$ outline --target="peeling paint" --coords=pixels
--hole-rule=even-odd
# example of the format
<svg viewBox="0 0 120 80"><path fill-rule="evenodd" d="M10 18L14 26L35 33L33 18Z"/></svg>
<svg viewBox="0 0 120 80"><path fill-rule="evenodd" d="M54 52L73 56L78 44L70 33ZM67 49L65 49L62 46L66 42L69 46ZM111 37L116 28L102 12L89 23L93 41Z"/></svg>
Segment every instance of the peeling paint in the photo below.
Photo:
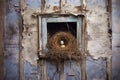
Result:
<svg viewBox="0 0 120 80"><path fill-rule="evenodd" d="M34 65L37 65L37 60L38 46L38 39L36 35L37 35L37 32L30 31L32 32L28 31L27 34L25 31L23 34L22 47L23 47L22 52L23 57L24 55L24 59Z"/></svg>
<svg viewBox="0 0 120 80"><path fill-rule="evenodd" d="M111 51L110 46L111 48L111 43L109 35L112 35L108 33L109 28L108 23L108 12L106 11L105 4L104 5L105 1L102 0L98 1L92 0L94 1L89 1L88 4L87 9L89 9L89 10L86 15L87 19L87 32L88 36L87 49L89 53L89 55L90 55L95 59L97 59L101 57L108 58L112 57L111 56Z"/></svg>
<svg viewBox="0 0 120 80"><path fill-rule="evenodd" d="M31 79L29 80L37 80L38 76L37 69L37 63L38 55L37 57L38 51L38 20L36 16L33 16L33 14L37 12L38 14L38 11L41 12L41 0L21 0L21 12L23 23L22 38L21 42L22 48L21 55L24 61L23 60L23 64L20 65L22 66L24 70L23 71L25 72L21 73L21 74L23 78L23 79L27 80ZM33 70L34 69L36 70Z"/></svg>
<svg viewBox="0 0 120 80"><path fill-rule="evenodd" d="M41 4L41 0L25 0L26 2L27 8L30 9L34 9L42 7L41 6L40 2Z"/></svg>
<svg viewBox="0 0 120 80"><path fill-rule="evenodd" d="M40 27L42 26L38 25L38 18L39 14L50 14L54 16L54 13L63 14L72 14L76 16L78 16L78 14L83 13L83 9L85 13L81 16L84 16L86 19L87 26L86 30L87 36L87 49L90 56L92 56L93 59L98 59L102 57L105 58L111 58L111 51L110 47L111 47L110 37L108 36L112 35L108 33L109 28L108 24L108 20L109 14L106 10L106 4L105 0L86 0L88 1L87 3L89 4L86 4L85 0L83 0L83 2L79 0L73 1L75 0L62 0L61 4L59 1L60 0L45 0L45 1L44 5L40 0L37 0L33 3L32 4L33 0L22 0L21 3L21 13L23 21L23 26L22 39L21 43L22 43L22 54L24 61L25 61L31 65L25 64L24 63L25 72L26 71L29 70L26 68L28 67L34 66L37 67L38 51L38 45L39 47L38 41L39 43L38 36L38 26ZM27 79L31 76L29 75L24 77ZM49 68L53 68L53 64L52 66L46 66ZM77 80L78 79L81 77L77 76ZM87 66L89 67L89 63ZM35 76L38 75L37 73ZM75 68L78 69L78 68L79 67ZM67 69L66 73L68 71ZM31 71L30 71L31 73L33 72ZM78 74L78 73L75 74L79 75ZM51 76L52 75L48 76L51 77ZM75 71L77 71L76 69ZM39 3L41 4L38 4ZM28 66L26 67L25 66Z"/></svg>
<svg viewBox="0 0 120 80"><path fill-rule="evenodd" d="M76 0L64 0L66 1L62 1L61 5L61 9L62 13L70 13L74 15L75 15L79 14L82 10L82 3L83 5L82 1L78 0L74 1Z"/></svg>
<svg viewBox="0 0 120 80"><path fill-rule="evenodd" d="M40 6L36 8L34 7L32 7L33 9L26 8L25 10L20 13L22 13L23 23L23 29L22 36L23 38L21 42L22 42L22 48L23 46L22 50L22 54L24 57L24 59L34 65L37 65L37 60L38 46L38 35L37 37L38 33L37 23L38 25L37 21L37 17L34 17L33 14L34 13L38 10L39 12L40 10ZM30 0L30 4L33 4L31 2ZM27 3L24 4L27 5ZM22 7L24 7L23 5Z"/></svg>
<svg viewBox="0 0 120 80"><path fill-rule="evenodd" d="M24 73L22 77L23 77L27 80L37 80L38 74L40 74L41 73L37 73L38 63L37 64L38 56L38 45L39 47L38 41L39 43L38 36L38 18L39 14L49 14L54 17L54 13L58 13L57 17L61 14L67 14L69 17L69 14L74 14L71 16L78 16L81 12L83 17L85 17L86 21L87 45L87 49L89 54L93 59L94 60L90 59L91 61L87 60L87 65L83 68L85 69L86 68L88 73L87 74L88 80L92 80L95 79L99 80L104 80L107 76L102 74L106 74L106 61L103 61L103 58L111 58L111 43L110 38L111 34L107 31L111 28L110 27L108 22L108 18L111 16L109 12L107 12L106 6L106 0L81 0L83 1L77 0L45 0L45 4L42 4L41 0L6 0L6 6L5 27L5 36L4 41L5 39L4 45L5 43L4 55L5 61L4 59L5 71L5 80L19 80L19 71L21 70L19 67L19 57L20 55L23 60ZM112 12L113 20L113 29L114 35L113 44L115 52L113 60L113 70L114 76L113 74L113 79L118 78L115 80L119 80L119 67L118 63L119 59L119 46L119 31L120 33L119 26L120 21L119 19L120 15L119 11L120 9L119 4L120 6L120 1L118 0L113 0L113 7L114 11ZM75 73L75 77L68 77L69 69L70 69L69 62L64 63L65 72L64 73L65 79L71 80L70 79L76 80L80 78L81 77L82 71L80 72L81 65L79 65L75 62L76 63L73 62L71 67L73 72ZM55 65L48 63L47 66L47 72L49 79L52 76L56 69ZM22 29L23 27L22 33L22 37L19 33L20 29L20 12L21 10L22 22L23 20ZM19 40L21 36L22 38L21 42L22 50L20 54L19 52L19 45L20 47ZM54 79L58 79L59 76L58 73ZM94 73L96 75L93 77ZM21 6L18 4L21 3ZM99 59L102 58L101 60Z"/></svg>
<svg viewBox="0 0 120 80"><path fill-rule="evenodd" d="M37 77L38 79L37 73L38 75L37 67L33 65L29 62L28 61L24 61L25 66L24 64L25 71L24 69L25 80L38 80Z"/></svg>
<svg viewBox="0 0 120 80"><path fill-rule="evenodd" d="M60 11L60 0L45 0L45 6L43 12L44 13L51 13Z"/></svg>

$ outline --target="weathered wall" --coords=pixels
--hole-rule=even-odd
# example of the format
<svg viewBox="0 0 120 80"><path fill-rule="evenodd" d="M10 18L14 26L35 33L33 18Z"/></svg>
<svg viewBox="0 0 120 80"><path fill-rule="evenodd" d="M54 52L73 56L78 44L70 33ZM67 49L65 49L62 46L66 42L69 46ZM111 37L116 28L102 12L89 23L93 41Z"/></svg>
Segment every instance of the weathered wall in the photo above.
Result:
<svg viewBox="0 0 120 80"><path fill-rule="evenodd" d="M5 20L4 35L4 46L5 44L4 49L4 80L19 80L19 70L20 72L19 63L19 45L20 47L19 40L19 36L20 38L19 31L20 15L20 11L19 0L6 0L5 3L6 1L5 16Z"/></svg>
<svg viewBox="0 0 120 80"><path fill-rule="evenodd" d="M24 73L21 73L23 78L26 80L33 79L31 80L36 80L38 76L37 71L37 62L38 56L37 58L38 50L38 18L31 15L34 15L32 14L38 11L40 11L41 5L40 6L41 0L21 0L21 13L23 21L22 24L23 22L22 38L22 42L21 40L22 46L22 50L21 55L23 59L23 61L24 63L20 65L23 67L24 71Z"/></svg>
<svg viewBox="0 0 120 80"><path fill-rule="evenodd" d="M4 10L5 8L5 1L4 0L0 0L0 80L3 80L4 78L4 56L3 51L4 45L3 47L4 43L4 39L3 37L4 31L4 18L5 14L4 16L5 12Z"/></svg>
<svg viewBox="0 0 120 80"><path fill-rule="evenodd" d="M106 61L101 59L97 60L89 59L87 61L87 65L86 63L87 67L86 65L87 73L86 71L87 76L87 80L107 80L108 75L107 77L106 72L107 72L106 69L107 71L106 66Z"/></svg>
<svg viewBox="0 0 120 80"><path fill-rule="evenodd" d="M108 71L107 67L111 65L109 64L105 64L107 63L107 59L106 61L105 58L110 59L111 57L111 42L110 40L111 36L110 38L111 33L107 32L110 30L110 25L108 25L108 19L110 18L109 14L111 13L107 12L107 0L87 0L87 7L88 13L87 11L86 15L87 35L88 40L87 45L88 55L92 56L90 57L92 58L87 58L86 66L87 70L87 79L90 80L107 80L107 78L111 78L110 75L111 75L110 70L110 66ZM109 76L105 75L109 73Z"/></svg>
<svg viewBox="0 0 120 80"><path fill-rule="evenodd" d="M84 6L86 5L84 1L84 4L83 9L86 8L87 13L85 14L84 14L86 10L82 10L82 7L79 6L82 2L78 2L80 1L79 0L70 2L69 0L68 1L62 0L62 3L60 7L59 0L46 0L46 4L45 2L42 2L43 5L41 9L41 7L40 3L41 3L41 0L34 0L36 1L30 0L22 0L21 3L21 11L23 22L22 41L22 52L21 54L24 61L25 62L21 65L24 66L24 72L23 77L24 75L25 79L36 79L38 74L37 71L37 62L38 44L38 18L35 16L40 14L42 9L42 14L45 13L60 13L60 10L62 14L66 14L79 15L79 13L83 14L86 16L86 25L87 37L86 37L88 41L87 44L88 55L92 56L92 58L97 59L102 57L106 58L110 58L111 56L111 51L110 47L111 47L110 39L110 35L108 32L110 26L108 26L108 20L109 14L107 11L106 5L106 1L104 0L87 0L87 8ZM106 75L106 61L100 59L100 60L95 61L91 59L88 58L87 63L87 74L88 80L99 79L101 78L103 80L107 77L102 75ZM97 73L97 71L101 71L102 74ZM93 70L94 73L88 73L92 71L89 70ZM94 77L90 77L95 74L97 75ZM100 63L101 65L103 62L104 64L99 67ZM95 71L93 69L94 66ZM81 3L79 4L77 3Z"/></svg>
<svg viewBox="0 0 120 80"><path fill-rule="evenodd" d="M112 34L108 33L110 26L108 24L108 17L111 17L108 15L110 15L108 11L107 13L107 5L106 0L86 0L88 1L87 8L88 12L87 13L87 29L88 37L88 41L87 45L88 44L87 48L90 55L95 59L97 59L101 57L111 57L111 51L110 46L111 48L110 35Z"/></svg>
<svg viewBox="0 0 120 80"><path fill-rule="evenodd" d="M34 0L36 1L30 0L22 0L26 2L26 4L21 4L23 5L21 11L22 9L23 23L23 29L22 38L23 36L22 45L22 56L24 60L24 66L23 64L25 79L27 80L31 78L32 79L36 79L37 77L37 63L36 58L37 60L37 55L38 39L36 35L38 35L37 32L38 32L37 25L37 18L32 16L31 14L34 13L38 13L40 10L40 4L39 4L41 0ZM6 0L6 15L5 38L5 53L4 57L5 69L5 80L19 80L19 36L19 12L19 0ZM88 45L92 46L94 48L88 48L92 56L96 59L102 56L103 57L107 57L111 56L109 55L110 54L106 55L107 50L109 53L109 46L110 46L108 38L109 34L106 34L108 26L107 28L106 18L108 17L106 12L105 9L105 5L103 2L106 0L88 0L88 6L87 8L91 10L87 13L88 29L87 27L88 34L90 34ZM120 7L120 1L118 0L112 0L112 4L113 4L112 8L113 10L112 15L113 43L112 42L113 48L113 61L112 65L113 75L113 80L118 80L120 79L119 75L120 71L119 59L120 61L119 50L120 52L119 45L120 47L119 42L120 32L119 25L120 11L119 13ZM89 59L87 62L87 72L88 80L90 80L94 79L93 75L95 75L96 79L100 78L102 77L103 80L107 77L102 74L106 74L105 71L104 72L106 66L104 61L100 60L102 59L96 61ZM101 53L100 53L97 52L101 50L102 49L104 48ZM90 44L94 42L95 42L95 46ZM95 26L99 26L99 28L97 27L95 28L96 30L93 29ZM1 4L3 2L1 2L0 1L0 6L3 6ZM101 32L101 31L105 33L104 36ZM96 52L92 51L96 48ZM95 72L91 70L95 68ZM97 72L102 71L101 74L100 74ZM105 26L105 28L104 28L100 26ZM97 37L99 36L99 33L101 37ZM97 76L96 72L97 73L99 74ZM91 30L90 28L91 26L92 28ZM97 54L97 55L94 53L99 53ZM92 72L92 74L90 73L88 72ZM3 7L2 8L0 7L1 10ZM1 36L3 35L1 34L0 34ZM100 44L97 43L101 42L100 43ZM105 55L103 54L104 52L105 54ZM2 79L0 79L0 80L4 80ZM97 23L99 24L94 24ZM99 32L94 32L97 31ZM97 46L98 48L95 47ZM0 25L1 27L1 23Z"/></svg>
<svg viewBox="0 0 120 80"><path fill-rule="evenodd" d="M112 26L113 36L112 34L113 38L111 39L113 39L112 44L112 49L113 47L112 51L113 49L112 54L113 52L112 57L112 72L113 74L112 79L115 80L120 80L120 0L112 0Z"/></svg>

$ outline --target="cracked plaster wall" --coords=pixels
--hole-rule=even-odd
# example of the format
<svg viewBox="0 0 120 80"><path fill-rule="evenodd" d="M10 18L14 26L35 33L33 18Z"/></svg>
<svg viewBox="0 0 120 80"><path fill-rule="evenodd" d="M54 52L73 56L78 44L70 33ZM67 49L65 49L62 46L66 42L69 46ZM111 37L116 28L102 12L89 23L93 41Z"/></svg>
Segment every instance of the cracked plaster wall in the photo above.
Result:
<svg viewBox="0 0 120 80"><path fill-rule="evenodd" d="M87 48L90 54L91 55L95 58L93 59L97 59L100 57L111 57L111 53L110 46L111 46L110 41L108 30L109 28L108 24L107 19L109 16L109 15L106 11L106 7L105 0L87 0L87 9L88 11L86 15L87 25L88 41ZM21 8L22 12L21 13L23 19L23 23L22 42L22 53L21 53L24 60L24 71L25 79L36 79L37 77L37 62L38 42L38 26L37 17L33 16L31 16L35 13L40 13L41 11L40 5L41 1L42 0L21 0L22 1L21 6L22 4ZM19 26L20 18L20 4L19 6L20 0L11 0L7 0L6 3L5 30L5 39L4 45L5 43L4 56L5 60L4 62L5 70L4 68L5 74L5 79L7 80L11 80L16 79L14 80L19 80L19 69L20 71L19 64L19 48L20 44L19 43L19 36L20 38L19 30L20 24ZM119 13L120 15L119 9L120 1L118 0L112 0L112 4L113 4L112 8L113 10L112 14L113 20L112 19L113 27L113 44L112 42L113 48L113 61L112 59L113 63L113 80L118 80L120 79L119 76L120 69L118 68L120 67L119 62L119 57L120 59L119 52L119 20ZM90 72L92 72L88 70L92 70L93 66L96 66L96 70L103 70L105 67L104 61L98 60L98 63L103 64L104 64L104 65L100 67L96 63L92 63L95 62L97 62L93 60L93 62L87 61L87 71ZM90 79L94 79L91 76L97 73L93 71L93 74L89 73L87 74L89 78ZM69 9L63 9L63 12L67 12L70 13ZM69 4L65 6L71 8L70 3L68 0ZM72 13L76 14L77 12L76 8ZM97 79L102 76L98 76L99 74L95 76L99 77ZM44 10L49 12L50 9L46 10ZM78 2L77 1L73 3L74 4L75 4ZM57 10L54 6L55 11L56 12ZM103 76L103 80L105 77L107 76ZM73 8L73 6L75 5L72 5L72 10ZM103 74L105 74L104 70ZM53 12L55 12L54 11L50 11ZM12 74L12 75L9 74L13 73ZM57 1L59 0L55 0Z"/></svg>
<svg viewBox="0 0 120 80"><path fill-rule="evenodd" d="M110 46L111 48L110 36L109 38L110 34L108 32L110 26L108 26L108 20L107 20L109 16L106 8L106 4L105 0L87 0L87 8L88 12L86 14L87 30L86 29L88 36L87 49L90 55L93 56L94 59L97 59L101 57L107 57L107 58L111 56L111 51ZM35 64L35 62L37 58L38 57L34 55L37 55L38 47L38 21L37 17L31 16L35 13L39 13L41 12L40 7L40 0L35 0L34 2L31 0L23 0L22 8L23 24L23 30L22 37L23 35L22 44L22 48L23 46L22 52L24 56L25 59L29 61L27 62L31 62L31 64ZM49 3L49 6L53 4L48 1L47 6ZM53 3L57 5L58 4L58 0L56 0L56 3ZM46 13L51 12L46 10L46 7L45 8ZM47 8L50 10L51 10L48 6ZM65 12L64 10L65 8L62 10ZM70 9L69 6L68 9ZM31 59L32 57L32 61ZM69 1L68 2L69 4Z"/></svg>
<svg viewBox="0 0 120 80"><path fill-rule="evenodd" d="M4 66L5 80L19 80L19 69L20 71L19 64L19 22L20 22L19 18L20 18L19 14L20 14L19 10L20 6L19 7L20 0L7 0L6 3L5 29L5 36L4 41L5 39L4 46L5 44L4 51ZM23 22L23 36L22 45L23 49L22 53L25 60L24 65L25 71L24 69L25 74L25 78L26 80L29 78L35 79L37 74L36 73L36 61L37 55L36 55L38 43L37 44L38 39L36 35L38 35L37 22L37 18L30 16L34 13L36 13L40 12L40 6L39 2L42 0L24 0L26 1L22 3L22 15L24 19ZM95 53L102 49L108 50L107 51L109 52L109 46L110 46L108 38L109 34L106 33L108 31L106 31L108 27L106 23L106 19L108 16L105 10L105 4L100 2L105 1L106 0L87 0L87 8L91 10L87 13L87 22L88 20L87 28L88 26L87 30L90 37L88 38L90 38L88 42L88 49L92 56L96 59L101 56L106 57L108 55L103 55L104 50L103 51L102 53L97 53L100 55L96 55ZM119 46L120 40L119 42L120 34L119 23L120 11L119 13L120 7L120 1L118 0L112 0L112 4L113 4L112 8L113 10L112 14L113 20L112 18L113 34L113 44L112 42L113 48L112 54L113 58L112 63L113 76L112 74L113 80L118 80L120 79L119 75L120 71L119 59L120 60L119 52L120 52ZM93 62L87 61L87 68L88 72L91 72L90 69L91 71L95 64L96 65L96 70L98 70L97 68L100 68L99 70L104 70L105 64L103 68L101 68L100 67L100 66L95 63L94 65ZM94 48L91 44L92 43L98 44L99 40L99 39L102 40L102 42L100 41L98 48ZM96 33L100 32L98 30L98 29L101 31L101 30L105 33L104 36L103 37L101 32L100 33L101 36L98 35L98 33L96 37ZM94 79L90 77L94 74L88 73L88 77L91 79ZM91 30L94 27L98 32L94 31L96 30ZM101 44L103 44L102 46L103 48L100 48ZM99 28L97 27L96 29L95 26L99 26ZM104 46L108 46L106 47L108 48L104 48ZM103 41L104 39L106 41L104 42ZM104 44L104 43L108 43L105 45ZM96 52L92 51L95 50L96 50ZM98 40L96 43L96 39ZM99 64L103 64L105 63L101 63ZM90 27L93 27L91 29L90 28ZM12 74L12 75L9 74L13 73ZM102 18L105 17L104 19ZM94 24L97 23L99 24ZM102 27L105 26L104 28ZM92 34L94 33L95 35ZM33 58L33 62L32 60ZM93 72L95 74L94 72L93 70Z"/></svg>
<svg viewBox="0 0 120 80"><path fill-rule="evenodd" d="M87 32L88 36L87 49L89 53L94 59L99 59L97 58L103 57L110 58L111 56L111 48L110 50L111 45L110 36L112 34L108 33L108 31L110 28L110 26L108 26L108 17L110 17L108 12L105 10L107 10L106 5L106 1L104 0L86 0L88 1L87 4L88 2L87 7L88 11L86 15L87 15Z"/></svg>
<svg viewBox="0 0 120 80"><path fill-rule="evenodd" d="M41 0L21 0L21 12L23 23L22 38L22 42L21 40L22 46L22 50L21 54L24 61L23 65L22 65L24 69L24 73L23 75L25 79L26 80L33 79L31 80L36 80L37 78L37 62L38 56L37 58L38 48L38 18L31 15L37 11L40 11L41 4L40 6Z"/></svg>
<svg viewBox="0 0 120 80"><path fill-rule="evenodd" d="M87 49L89 53L94 59L99 59L97 58L103 57L107 58L111 57L111 48L110 50L111 44L110 39L108 31L109 28L107 18L108 20L108 14L106 10L106 4L105 0L87 0L87 8L88 12L86 14L87 29L86 29L88 37L87 48ZM41 4L40 6L41 0L22 0L21 3L21 11L23 22L22 40L22 51L21 53L24 60L24 69L25 79L33 78L33 79L37 77L37 64L38 42L38 18L35 16L32 15L41 13ZM67 3L63 1L62 10L63 13L71 13L74 15L80 14L78 13L81 11L77 11L80 9L74 7L76 3L74 2L71 6L69 0L68 1L68 5ZM45 13L51 13L59 11L59 4L58 6L59 0L53 1L54 3L49 2L49 0L48 0L48 4L47 1L43 11ZM89 70L92 68L88 67L88 71ZM32 64L34 67L34 68L31 66ZM28 69L27 71L28 67L30 67L29 70ZM91 76L90 75L90 74L87 75ZM76 2L78 3L77 0ZM28 64L30 65L25 65ZM103 66L102 68L104 68ZM98 79L97 77L96 79ZM88 64L89 66L89 63ZM33 73L35 74L32 74Z"/></svg>

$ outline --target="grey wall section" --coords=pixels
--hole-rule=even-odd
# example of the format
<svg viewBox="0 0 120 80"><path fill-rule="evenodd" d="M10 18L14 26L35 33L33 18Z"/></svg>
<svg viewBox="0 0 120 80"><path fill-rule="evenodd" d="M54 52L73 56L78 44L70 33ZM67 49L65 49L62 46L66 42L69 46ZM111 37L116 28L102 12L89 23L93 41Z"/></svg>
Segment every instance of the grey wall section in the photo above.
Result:
<svg viewBox="0 0 120 80"><path fill-rule="evenodd" d="M26 61L24 63L24 72L25 80L37 80L38 79L37 74L37 67L31 64L30 62Z"/></svg>
<svg viewBox="0 0 120 80"><path fill-rule="evenodd" d="M113 52L112 57L113 55L112 60L112 71L113 73L112 80L120 80L120 0L112 0L112 22L113 36L113 41L112 46L113 44L112 49L113 47Z"/></svg>
<svg viewBox="0 0 120 80"><path fill-rule="evenodd" d="M102 59L96 60L94 60L90 58L88 59L87 60L87 64L85 65L87 65L86 69L87 73L87 80L107 80L106 75L106 61Z"/></svg>
<svg viewBox="0 0 120 80"><path fill-rule="evenodd" d="M5 33L4 38L4 46L5 44L4 49L4 71L5 77L4 75L4 80L19 80L19 69L20 71L19 66L19 31L20 15L20 9L19 2L20 4L19 0L6 0L6 4L5 19L5 28L4 32L5 30L4 35Z"/></svg>

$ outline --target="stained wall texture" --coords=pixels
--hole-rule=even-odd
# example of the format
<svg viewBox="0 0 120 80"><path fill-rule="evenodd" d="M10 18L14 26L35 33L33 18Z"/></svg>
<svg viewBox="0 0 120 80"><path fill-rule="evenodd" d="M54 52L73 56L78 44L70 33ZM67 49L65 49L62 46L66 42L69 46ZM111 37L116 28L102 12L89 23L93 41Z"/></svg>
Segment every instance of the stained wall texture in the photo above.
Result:
<svg viewBox="0 0 120 80"><path fill-rule="evenodd" d="M57 12L59 13L60 11L64 14L68 14L79 15L81 9L82 8L78 6L83 3L78 1L80 0L75 1L71 1L67 0L68 1L62 1L62 6L61 4L60 6L60 1L58 0L51 1L47 0L46 1L45 3L42 3L44 6L41 7L40 3L41 3L41 0L34 0L36 1L28 0L22 0L21 3L21 12L23 20L23 24L22 41L22 51L21 55L23 56L24 62L23 67L24 65L24 73L25 79L31 79L29 78L36 79L37 77L37 62L38 44L38 26L37 17L34 15L39 15L41 12L41 8L43 14L46 13L53 13L53 14ZM87 28L86 28L88 40L87 44L87 48L89 55L90 55L95 59L97 59L101 57L108 58L112 57L111 56L111 51L110 47L111 45L108 30L109 29L108 22L108 14L106 6L107 5L105 0L87 0L87 7L86 9L88 10L86 14L86 22ZM103 76L99 74L99 73L93 72L93 74L87 73L88 79L90 80L94 79L98 79L102 76L102 80L106 79L106 76ZM87 65L87 71L90 72L89 70L93 70L91 68L96 66L96 70L98 67L94 61L90 63L88 58ZM103 71L106 70L106 65L102 65L98 71L102 69L103 73L102 74L106 75L106 72ZM89 77L93 75L96 74L96 77L95 78ZM98 63L101 64L102 64L102 61L99 61L98 59ZM84 6L86 5L84 2ZM60 7L61 6L61 10ZM41 27L40 25L39 27ZM94 69L93 71L95 71ZM104 63L104 60L103 62Z"/></svg>
<svg viewBox="0 0 120 80"><path fill-rule="evenodd" d="M21 0L21 13L23 21L23 25L22 28L23 26L22 34L22 38L21 42L22 44L22 48L21 55L23 59L23 65L22 63L21 67L22 65L24 70L23 73L21 73L25 80L30 80L28 79L36 80L38 78L37 67L37 63L38 55L37 57L38 51L38 18L33 16L33 12L34 13L41 10L41 4L40 6L41 0Z"/></svg>
<svg viewBox="0 0 120 80"><path fill-rule="evenodd" d="M86 0L88 1L87 4L87 9L89 10L87 14L87 26L88 40L88 44L87 48L90 54L91 55L96 59L102 57L110 57L111 55L111 51L110 46L111 48L110 36L109 38L110 34L109 32L108 34L108 31L110 27L108 24L108 17L110 17L109 14L109 12L107 12L107 6L106 1L108 0Z"/></svg>
<svg viewBox="0 0 120 80"><path fill-rule="evenodd" d="M5 39L4 56L4 66L5 66L4 70L5 76L5 80L19 80L20 70L23 70L23 75L21 72L22 76L26 80L36 80L38 77L37 61L38 57L37 58L38 48L38 19L35 14L39 14L41 11L41 0L11 0L6 0L5 29L5 36L4 41ZM108 31L107 31L109 27L107 23L107 19L109 16L107 12L106 11L106 4L105 0L87 0L87 9L88 11L86 15L88 17L86 18L87 24L88 44L88 48L87 48L90 54L94 59L98 59L99 60L95 60L88 58L86 65L87 75L88 80L94 80L92 79L102 80L106 80L106 61L97 58L104 57L111 58L110 47L111 46L110 41ZM119 52L119 36L120 38L119 31L119 25L120 11L119 13L120 7L120 1L118 0L112 0L112 10L113 8L112 16L113 38L112 36L113 41L112 46L113 44L113 55L112 53L113 58L112 62L113 62L112 68L113 76L112 75L113 80L118 80L120 79L119 75L120 71L119 60L120 59ZM55 6L59 6L59 1L55 0L54 4L52 2L48 0L48 3L46 3L46 6L43 11L48 13L57 12L59 11L59 8ZM68 0L69 5L68 3L63 7L63 12L72 13L70 14L78 15L77 13L79 12L78 9L73 7L74 6L76 6L74 4L79 5L77 1L73 3L71 8L71 2ZM23 61L22 67L25 69L21 69L19 64L20 58L19 60L20 55L21 55L24 62ZM21 41L22 45L22 51L20 54L20 50L19 37L23 36ZM20 19L20 7L21 9L21 14L23 21L22 20L23 25L21 26L20 25L21 20ZM19 27L23 27L22 34L21 36L19 33L20 29ZM48 68L54 68L54 66L48 66ZM54 5L49 7L50 4ZM21 1L21 8L20 5L20 1ZM73 11L69 11L72 10L73 8ZM101 71L100 72L100 73L97 72ZM95 75L95 77L92 76Z"/></svg>
<svg viewBox="0 0 120 80"><path fill-rule="evenodd" d="M5 21L4 34L4 46L5 44L4 49L4 80L19 80L19 74L20 70L19 65L20 67L19 62L19 45L20 47L19 41L19 37L20 37L19 33L20 15L20 9L19 2L20 4L19 0L8 0L4 1L6 2L5 17Z"/></svg>
<svg viewBox="0 0 120 80"><path fill-rule="evenodd" d="M87 26L87 30L86 28L87 32L88 36L87 35L88 40L87 45L88 54L92 56L92 59L88 58L87 57L86 67L87 71L86 72L87 76L87 80L107 80L108 76L106 75L107 73L107 66L106 68L107 64L107 61L103 59L99 59L102 58L106 58L110 59L111 57L111 51L110 46L111 48L110 35L112 33L108 33L109 29L110 29L110 25L108 25L108 19L110 16L109 17L109 12L107 12L107 6L106 1L108 0L87 0L87 8L88 12L86 14L87 20L86 18L87 24L86 22ZM92 60L95 59L97 60Z"/></svg>

